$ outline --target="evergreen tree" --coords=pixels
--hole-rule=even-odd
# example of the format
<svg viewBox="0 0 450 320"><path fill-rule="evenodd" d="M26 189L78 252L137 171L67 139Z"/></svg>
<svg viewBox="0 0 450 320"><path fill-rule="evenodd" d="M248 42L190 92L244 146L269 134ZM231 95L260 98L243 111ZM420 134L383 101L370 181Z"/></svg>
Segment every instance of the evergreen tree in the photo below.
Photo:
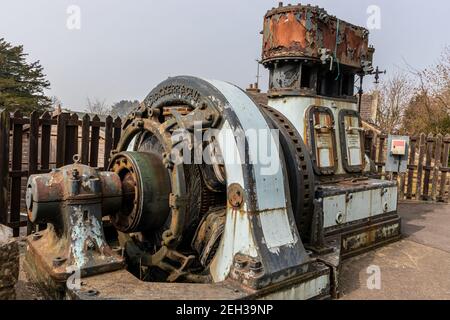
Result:
<svg viewBox="0 0 450 320"><path fill-rule="evenodd" d="M128 115L131 112L139 107L139 101L137 100L132 101L128 100L122 100L119 102L115 103L112 107L112 114L120 117L124 117Z"/></svg>
<svg viewBox="0 0 450 320"><path fill-rule="evenodd" d="M51 104L51 99L44 95L44 90L50 88L50 83L46 79L39 61L30 63L26 61L27 54L23 52L23 46L14 46L7 42L2 38L0 38L0 108L12 111L19 110L26 114L35 110L42 111L48 110Z"/></svg>

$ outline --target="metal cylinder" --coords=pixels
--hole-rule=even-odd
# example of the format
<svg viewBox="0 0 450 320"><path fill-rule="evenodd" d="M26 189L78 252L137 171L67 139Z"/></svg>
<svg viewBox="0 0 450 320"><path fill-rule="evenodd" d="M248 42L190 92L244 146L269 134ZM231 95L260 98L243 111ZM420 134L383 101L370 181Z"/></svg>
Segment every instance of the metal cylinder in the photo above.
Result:
<svg viewBox="0 0 450 320"><path fill-rule="evenodd" d="M110 216L113 224L119 231L126 233L147 231L158 229L165 223L169 216L170 211L169 202L169 198L171 190L171 182L169 173L163 163L161 156L155 153L139 152L123 152L118 154L112 159L110 167L111 171L118 175L121 180L123 199L121 209Z"/></svg>
<svg viewBox="0 0 450 320"><path fill-rule="evenodd" d="M26 203L30 221L34 223L53 223L58 220L62 202L67 201L72 205L88 203L102 203L102 212L107 212L112 215L121 206L122 198L122 188L119 176L111 172L100 172L96 169L83 165L75 164L56 169L47 174L31 175L28 181L26 196Z"/></svg>
<svg viewBox="0 0 450 320"><path fill-rule="evenodd" d="M309 59L320 60L321 49L329 50L341 64L356 68L361 68L361 60L370 60L370 50L368 44L368 30L364 28L355 26L328 14L324 9L307 5L296 5L294 6L282 6L268 11L264 18L263 41L263 49L262 60L264 64L268 62L284 59Z"/></svg>

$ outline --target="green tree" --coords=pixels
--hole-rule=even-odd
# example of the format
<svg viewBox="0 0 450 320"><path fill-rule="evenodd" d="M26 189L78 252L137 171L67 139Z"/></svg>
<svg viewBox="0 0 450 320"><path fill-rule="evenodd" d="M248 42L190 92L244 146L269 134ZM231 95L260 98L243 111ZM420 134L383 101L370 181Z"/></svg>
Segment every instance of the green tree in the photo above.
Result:
<svg viewBox="0 0 450 320"><path fill-rule="evenodd" d="M13 46L2 38L0 38L0 108L12 111L20 109L23 113L29 113L35 110L42 111L48 110L51 104L51 99L44 94L44 90L50 88L50 83L46 79L39 61L29 63L26 59L27 54L23 52L23 46Z"/></svg>

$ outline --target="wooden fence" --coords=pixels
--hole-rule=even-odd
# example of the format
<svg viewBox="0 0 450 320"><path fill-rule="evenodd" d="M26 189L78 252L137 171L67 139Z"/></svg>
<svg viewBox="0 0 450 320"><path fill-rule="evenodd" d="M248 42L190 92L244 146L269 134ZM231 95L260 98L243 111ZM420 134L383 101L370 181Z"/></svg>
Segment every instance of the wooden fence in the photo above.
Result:
<svg viewBox="0 0 450 320"><path fill-rule="evenodd" d="M121 119L109 116L102 122L97 114L91 118L87 114L81 119L75 114L62 113L53 117L47 112L40 116L37 112L33 112L29 117L25 117L18 111L12 114L3 110L0 114L0 223L12 227L14 231L14 236L18 236L20 227L26 226L27 222L25 218L21 219L21 212L24 212L24 200L26 188L26 182L30 174L50 172L52 168L56 168L73 163L74 154L80 154L81 163L95 167L106 167L109 163L111 151L116 147L121 135Z"/></svg>
<svg viewBox="0 0 450 320"><path fill-rule="evenodd" d="M390 179L397 179L399 187L399 200L415 200L445 202L448 203L449 199L449 186L450 182L449 165L450 135L443 136L439 134L435 136L431 134L427 135L423 133L418 136L411 137L409 153L409 162L407 168L407 172L398 175L384 172L387 149L387 141L388 135L384 134L376 135L371 131L367 131L365 138L365 145L366 153L375 163L378 173Z"/></svg>

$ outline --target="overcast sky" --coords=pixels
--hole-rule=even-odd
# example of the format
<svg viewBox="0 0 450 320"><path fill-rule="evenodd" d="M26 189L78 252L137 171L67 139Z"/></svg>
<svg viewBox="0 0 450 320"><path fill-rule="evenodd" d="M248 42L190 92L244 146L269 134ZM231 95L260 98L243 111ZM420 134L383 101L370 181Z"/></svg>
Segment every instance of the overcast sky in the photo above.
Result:
<svg viewBox="0 0 450 320"><path fill-rule="evenodd" d="M76 110L84 110L87 97L105 99L109 104L124 99L135 99L142 100L153 87L169 76L185 74L229 81L243 87L256 80L256 59L260 57L262 18L267 10L277 5L279 1L261 0L127 0L0 0L0 36L15 44L23 44L26 52L30 53L30 60L40 60L51 83L50 95L58 96L66 107ZM423 68L437 61L443 48L450 43L449 19L450 2L443 0L336 0L309 0L311 4L326 8L328 12L354 24L366 26L368 17L367 8L372 4L381 8L381 30L371 30L370 41L376 48L375 63L392 74L404 65L404 60L417 68ZM67 10L70 5L79 6L81 13L81 29L70 30L66 27L69 16ZM266 87L267 73L263 72L261 82Z"/></svg>

